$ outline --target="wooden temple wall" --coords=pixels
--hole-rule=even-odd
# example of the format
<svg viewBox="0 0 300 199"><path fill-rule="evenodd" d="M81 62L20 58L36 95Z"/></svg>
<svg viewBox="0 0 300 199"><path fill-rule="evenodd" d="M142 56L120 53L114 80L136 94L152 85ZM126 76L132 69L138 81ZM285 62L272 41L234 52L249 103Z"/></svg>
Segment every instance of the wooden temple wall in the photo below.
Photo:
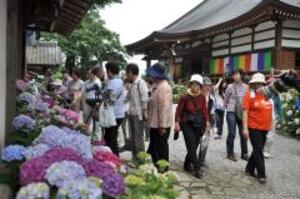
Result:
<svg viewBox="0 0 300 199"><path fill-rule="evenodd" d="M6 129L6 133L11 132L12 128L11 122L15 114L16 106L15 99L16 101L16 92L15 85L16 79L22 78L24 71L25 48L24 39L24 21L22 5L23 0L8 0L7 3L7 32L6 43L7 41L6 50L7 55L6 66ZM9 138L6 136L6 140Z"/></svg>

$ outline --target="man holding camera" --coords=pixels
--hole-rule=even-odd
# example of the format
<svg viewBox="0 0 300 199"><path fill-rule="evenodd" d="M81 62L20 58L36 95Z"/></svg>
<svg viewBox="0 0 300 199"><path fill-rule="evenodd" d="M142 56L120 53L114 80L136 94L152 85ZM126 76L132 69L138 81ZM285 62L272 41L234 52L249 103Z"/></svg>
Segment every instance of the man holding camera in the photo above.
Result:
<svg viewBox="0 0 300 199"><path fill-rule="evenodd" d="M89 127L91 120L95 119L94 117L97 112L98 114L98 108L97 104L100 100L100 91L102 87L102 84L100 80L97 76L97 75L101 69L100 67L94 67L88 71L88 79L85 83L84 100L84 106L83 115L84 121ZM95 128L95 121L94 124L93 128Z"/></svg>

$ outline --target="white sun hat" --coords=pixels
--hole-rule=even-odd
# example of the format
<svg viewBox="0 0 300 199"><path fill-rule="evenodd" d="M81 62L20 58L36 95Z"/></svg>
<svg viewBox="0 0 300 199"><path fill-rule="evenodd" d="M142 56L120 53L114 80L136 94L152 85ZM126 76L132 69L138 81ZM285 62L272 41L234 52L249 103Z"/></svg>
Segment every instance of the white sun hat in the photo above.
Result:
<svg viewBox="0 0 300 199"><path fill-rule="evenodd" d="M249 83L251 84L254 83L261 83L266 84L265 77L262 73L255 73L252 77Z"/></svg>
<svg viewBox="0 0 300 199"><path fill-rule="evenodd" d="M202 76L198 74L193 74L195 75L192 75L190 79L190 83L194 81L202 85L203 85L203 77Z"/></svg>

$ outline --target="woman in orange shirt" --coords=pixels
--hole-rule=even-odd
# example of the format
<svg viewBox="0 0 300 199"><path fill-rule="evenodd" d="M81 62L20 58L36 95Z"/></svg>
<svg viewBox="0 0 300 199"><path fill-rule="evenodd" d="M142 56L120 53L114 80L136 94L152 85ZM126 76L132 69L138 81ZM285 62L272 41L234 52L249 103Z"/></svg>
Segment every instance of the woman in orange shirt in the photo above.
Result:
<svg viewBox="0 0 300 199"><path fill-rule="evenodd" d="M247 92L244 98L243 105L243 116L244 136L249 137L253 148L253 151L248 161L246 168L246 174L251 176L255 176L255 169L256 169L259 182L263 184L266 182L265 166L265 162L263 152L267 137L266 137L268 132L271 128L272 116L272 103L263 96L256 91L261 88L265 85L265 77L262 73L257 73L252 76L250 83L250 88Z"/></svg>

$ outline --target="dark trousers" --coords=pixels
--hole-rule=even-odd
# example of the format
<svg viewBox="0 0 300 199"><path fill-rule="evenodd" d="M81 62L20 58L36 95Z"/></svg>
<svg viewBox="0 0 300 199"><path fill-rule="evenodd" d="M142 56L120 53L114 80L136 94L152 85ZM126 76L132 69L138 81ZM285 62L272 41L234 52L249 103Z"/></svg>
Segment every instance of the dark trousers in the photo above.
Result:
<svg viewBox="0 0 300 199"><path fill-rule="evenodd" d="M203 133L201 128L193 127L194 126L190 123L186 122L182 122L180 125L183 132L184 138L185 143L187 151L187 155L186 155L184 163L184 167L187 168L191 167L191 163L193 165L195 170L198 171L200 168L200 161L197 155L197 149L199 145L201 137Z"/></svg>
<svg viewBox="0 0 300 199"><path fill-rule="evenodd" d="M230 154L234 154L234 142L236 134L236 126L238 126L239 135L240 135L241 154L242 155L246 155L248 154L247 141L243 134L243 129L242 120L239 119L234 112L227 112L226 116L228 128L228 133L226 145L227 145L227 153Z"/></svg>
<svg viewBox="0 0 300 199"><path fill-rule="evenodd" d="M150 153L152 158L153 163L157 166L156 162L157 163L160 160L164 160L169 161L169 147L168 140L170 136L170 128L166 129L166 134L165 132L162 136L160 133L158 128L150 128L150 141L148 151L149 155Z"/></svg>
<svg viewBox="0 0 300 199"><path fill-rule="evenodd" d="M116 119L117 125L109 128L105 128L105 132L104 139L108 147L112 150L115 155L119 156L118 139L117 141L118 135L118 130L121 124L123 119Z"/></svg>
<svg viewBox="0 0 300 199"><path fill-rule="evenodd" d="M144 122L141 120L140 120L138 116L133 116L129 115L130 136L130 141L132 148L131 147L134 158L139 152L143 152L145 151L144 136Z"/></svg>
<svg viewBox="0 0 300 199"><path fill-rule="evenodd" d="M246 167L246 171L252 173L256 172L255 171L256 168L258 176L259 177L266 177L265 170L265 162L263 152L267 137L267 131L258 130L254 129L249 129L250 142L251 142L253 149L253 150L249 159L248 163Z"/></svg>
<svg viewBox="0 0 300 199"><path fill-rule="evenodd" d="M223 133L223 128L224 118L225 112L224 110L216 109L215 114L216 112L216 124L217 130L218 128L217 134L221 136Z"/></svg>

